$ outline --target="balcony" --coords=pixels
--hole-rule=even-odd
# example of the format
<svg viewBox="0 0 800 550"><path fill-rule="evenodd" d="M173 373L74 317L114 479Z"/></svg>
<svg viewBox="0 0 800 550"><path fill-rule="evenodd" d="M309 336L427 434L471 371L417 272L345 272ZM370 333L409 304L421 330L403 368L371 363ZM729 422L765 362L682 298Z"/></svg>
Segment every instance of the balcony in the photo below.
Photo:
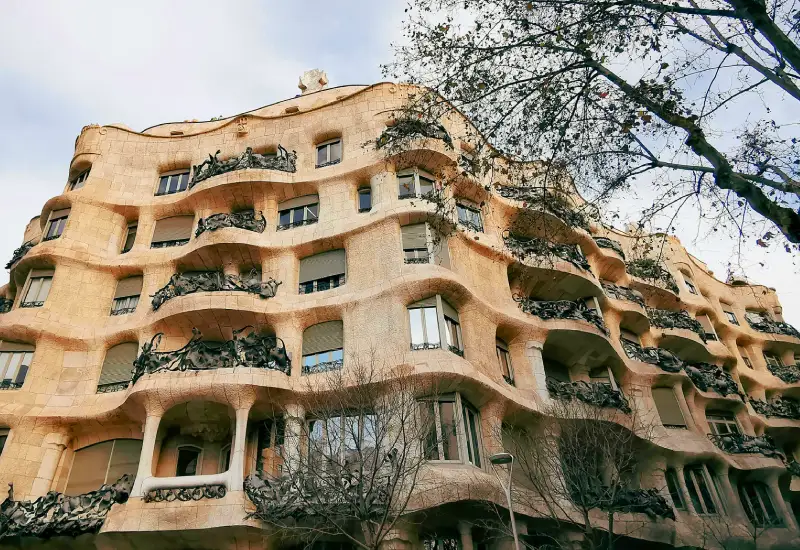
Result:
<svg viewBox="0 0 800 550"><path fill-rule="evenodd" d="M789 336L800 339L800 333L791 325L787 323L773 320L760 316L747 315L746 317L750 327L757 331L764 333Z"/></svg>
<svg viewBox="0 0 800 550"><path fill-rule="evenodd" d="M654 327L665 329L685 329L695 332L704 343L706 339L705 331L700 323L694 319L685 311L674 311L650 308L646 309L651 322Z"/></svg>
<svg viewBox="0 0 800 550"><path fill-rule="evenodd" d="M787 384L792 384L800 382L800 367L797 365L776 365L768 362L767 366L772 374Z"/></svg>
<svg viewBox="0 0 800 550"><path fill-rule="evenodd" d="M582 270L591 272L591 267L581 250L577 245L551 243L542 239L521 237L516 236L507 229L503 235L503 239L506 246L519 261L523 263L532 256L540 258L558 258L565 261Z"/></svg>
<svg viewBox="0 0 800 550"><path fill-rule="evenodd" d="M626 269L629 274L640 279L649 284L678 295L679 289L672 275L663 265L656 261L647 258L632 260L627 264Z"/></svg>
<svg viewBox="0 0 800 550"><path fill-rule="evenodd" d="M10 269L26 255L33 247L36 244L31 241L28 241L18 248L14 250L11 260L6 264L5 268Z"/></svg>
<svg viewBox="0 0 800 550"><path fill-rule="evenodd" d="M34 501L14 501L13 496L13 485L9 492L9 496L0 506L0 539L15 537L38 537L44 539L57 536L76 537L83 534L99 532L104 523L108 512L115 503L123 503L127 501L133 484L133 478L129 475L125 475L112 485L103 485L97 490L75 496L69 496L53 491Z"/></svg>
<svg viewBox="0 0 800 550"><path fill-rule="evenodd" d="M144 495L143 499L144 503L182 501L180 502L197 501L204 499L219 499L224 498L227 493L227 489L225 483L214 483L214 478L227 476L191 476L194 478L188 483L195 483L202 482L206 477L210 484L182 487L177 487L173 486L158 488L150 488ZM166 478L151 478L153 484L165 484L172 485L176 482L180 482L181 478Z"/></svg>
<svg viewBox="0 0 800 550"><path fill-rule="evenodd" d="M619 255L624 261L625 255L621 245L618 241L608 238L604 237L594 236L593 238L597 245L601 248L609 249L613 251Z"/></svg>
<svg viewBox="0 0 800 550"><path fill-rule="evenodd" d="M184 273L174 274L166 285L155 293L152 300L152 310L157 311L167 301L173 298L199 292L206 292L239 291L254 294L265 299L272 298L276 295L278 286L282 283L273 279L261 282L259 272L253 272L246 278L234 275L225 275L220 272L202 272L200 273Z"/></svg>
<svg viewBox="0 0 800 550"><path fill-rule="evenodd" d="M149 343L144 344L140 354L133 364L132 385L143 375L164 372L200 371L225 368L246 367L276 370L289 375L291 370L291 362L286 353L283 341L278 337L260 335L253 331L246 335L241 334L251 326L233 332L233 339L222 342L204 342L198 329L193 329L193 336L183 348L173 351L157 352L163 333L156 334Z"/></svg>
<svg viewBox="0 0 800 550"><path fill-rule="evenodd" d="M668 518L674 521L676 517L673 509L664 496L656 488L644 489L620 488L615 488L615 495L598 495L598 501L610 503L610 505L602 507L607 511L613 511L627 513L643 513L647 515L652 519L659 518Z"/></svg>
<svg viewBox="0 0 800 550"><path fill-rule="evenodd" d="M629 288L610 283L603 282L601 284L604 291L609 297L619 300L632 302L642 307L645 307L644 297L640 292Z"/></svg>
<svg viewBox="0 0 800 550"><path fill-rule="evenodd" d="M568 226L580 228L589 231L589 221L585 214L575 209L561 193L557 193L543 187L495 185L495 189L503 198L522 202L524 209L543 212L553 216Z"/></svg>
<svg viewBox="0 0 800 550"><path fill-rule="evenodd" d="M738 385L730 373L718 366L706 363L696 363L692 364L686 363L684 366L684 370L697 388L704 392L713 391L723 396L732 395L737 395L743 400L746 398L740 390Z"/></svg>
<svg viewBox="0 0 800 550"><path fill-rule="evenodd" d="M800 403L790 398L778 397L769 401L765 401L753 399L749 401L755 411L759 414L766 417L777 417L800 420Z"/></svg>
<svg viewBox="0 0 800 550"><path fill-rule="evenodd" d="M536 316L544 320L573 320L589 322L605 334L608 334L601 315L587 307L583 302L567 300L545 301L534 300L534 299L514 296L523 312Z"/></svg>
<svg viewBox="0 0 800 550"><path fill-rule="evenodd" d="M387 148L391 153L400 152L406 149L410 141L420 138L437 139L445 143L449 149L453 149L453 145L452 138L442 124L437 121L427 121L409 116L406 116L395 121L395 123L384 130L376 142L376 149Z"/></svg>
<svg viewBox="0 0 800 550"><path fill-rule="evenodd" d="M217 158L220 153L220 149L213 155L209 155L209 159L198 165L193 166L193 177L188 186L190 190L197 184L212 177L237 170L246 169L265 169L282 171L292 173L296 172L296 153L288 151L279 145L276 154L255 154L249 146L241 156L222 161Z"/></svg>
<svg viewBox="0 0 800 550"><path fill-rule="evenodd" d="M633 342L627 340L621 339L621 344L628 357L638 361L656 366L665 372L676 373L680 372L683 367L683 362L669 351L658 347L643 347Z"/></svg>
<svg viewBox="0 0 800 550"><path fill-rule="evenodd" d="M778 450L771 437L767 435L756 436L734 433L730 433L724 435L708 434L708 438L719 448L725 452L731 454L761 454L768 458L776 458L784 460L784 455Z"/></svg>
<svg viewBox="0 0 800 550"><path fill-rule="evenodd" d="M571 382L560 381L553 378L547 378L546 383L548 393L555 399L570 401L574 398L587 404L603 408L615 408L627 414L632 411L624 395L609 384L600 382L596 383L591 383L583 381Z"/></svg>
<svg viewBox="0 0 800 550"><path fill-rule="evenodd" d="M199 220L195 234L196 238L206 231L215 231L224 228L233 227L259 233L263 233L266 227L266 220L261 211L257 212L250 210L236 213L219 213Z"/></svg>

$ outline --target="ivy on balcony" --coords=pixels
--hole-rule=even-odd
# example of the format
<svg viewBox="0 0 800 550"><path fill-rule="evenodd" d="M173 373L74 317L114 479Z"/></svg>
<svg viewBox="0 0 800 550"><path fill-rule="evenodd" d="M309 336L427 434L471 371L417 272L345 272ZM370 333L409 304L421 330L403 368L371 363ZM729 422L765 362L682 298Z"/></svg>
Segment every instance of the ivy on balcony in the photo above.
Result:
<svg viewBox="0 0 800 550"><path fill-rule="evenodd" d="M587 271L591 272L591 267L579 246L575 245L552 243L542 239L536 238L528 238L516 236L507 229L503 234L504 242L506 246L519 261L523 262L527 259L532 256L543 258L551 258L556 257L568 262L578 268Z"/></svg>
<svg viewBox="0 0 800 550"><path fill-rule="evenodd" d="M675 294L679 294L679 289L672 274L660 263L655 260L647 258L643 258L629 261L626 266L626 270L629 274L641 279L658 287L669 291Z"/></svg>
<svg viewBox="0 0 800 550"><path fill-rule="evenodd" d="M680 372L683 367L683 362L669 351L658 347L643 347L633 342L623 339L619 340L623 348L629 358L642 362L654 365L667 372L675 373Z"/></svg>
<svg viewBox="0 0 800 550"><path fill-rule="evenodd" d="M274 297L281 282L272 279L262 282L256 270L246 278L234 275L225 275L220 272L181 273L173 275L168 283L152 296L152 305L153 311L157 311L165 302L173 298L199 292L240 291L257 295L262 298L266 299Z"/></svg>
<svg viewBox="0 0 800 550"><path fill-rule="evenodd" d="M709 439L719 448L725 452L731 454L761 454L769 458L777 458L784 460L784 455L777 448L771 437L767 435L755 436L735 433L723 434L725 435L708 434Z"/></svg>
<svg viewBox="0 0 800 550"><path fill-rule="evenodd" d="M233 227L239 228L259 233L263 233L266 226L266 220L261 211L248 210L235 213L219 213L199 220L195 235L198 238L204 231L215 231L222 228Z"/></svg>
<svg viewBox="0 0 800 550"><path fill-rule="evenodd" d="M176 372L209 370L224 368L247 367L274 370L290 374L291 362L287 355L283 341L278 337L259 335L254 331L244 334L250 327L245 327L233 332L233 339L222 342L207 342L202 340L202 336L197 329L193 329L193 336L183 348L173 351L157 352L163 333L158 333L147 343L143 345L140 354L133 364L132 385L143 375L169 371Z"/></svg>
<svg viewBox="0 0 800 550"><path fill-rule="evenodd" d="M571 227L579 227L589 232L589 220L583 212L576 210L563 194L554 192L543 187L495 185L495 189L502 197L522 202L524 209L544 211L556 217Z"/></svg>
<svg viewBox="0 0 800 550"><path fill-rule="evenodd" d="M611 249L615 252L624 260L625 256L621 243L615 240L606 237L592 236L597 245L601 248Z"/></svg>
<svg viewBox="0 0 800 550"><path fill-rule="evenodd" d="M18 248L14 250L11 260L6 264L5 268L10 269L18 262L32 249L35 244L31 241L28 241Z"/></svg>
<svg viewBox="0 0 800 550"><path fill-rule="evenodd" d="M766 318L763 316L756 316L751 313L746 316L749 326L757 331L770 334L774 334L790 336L800 339L800 333L790 324Z"/></svg>
<svg viewBox="0 0 800 550"><path fill-rule="evenodd" d="M282 171L292 173L296 172L296 153L288 151L279 145L276 154L255 154L250 146L240 156L225 160L218 160L220 150L198 165L193 166L193 176L189 184L190 189L197 184L209 178L236 170L247 169L266 169Z"/></svg>
<svg viewBox="0 0 800 550"><path fill-rule="evenodd" d="M395 123L384 130L376 142L376 149L388 148L393 151L405 149L407 145L411 140L419 138L427 138L440 140L444 142L448 148L453 149L453 145L452 138L442 124L437 121L429 121L422 118L411 115L397 119Z"/></svg>
<svg viewBox="0 0 800 550"><path fill-rule="evenodd" d="M48 538L58 536L76 537L88 533L97 533L103 525L109 511L114 504L126 502L133 484L133 477L126 474L112 485L103 485L97 490L74 496L68 496L56 491L51 491L33 501L14 501L13 484L7 497L0 505L0 539L15 537L31 537Z"/></svg>
<svg viewBox="0 0 800 550"><path fill-rule="evenodd" d="M610 384L600 382L596 383L589 383L584 381L570 382L563 382L550 378L546 378L546 385L549 395L556 399L569 401L574 398L588 404L603 408L615 408L627 414L631 412L627 399L619 390L615 390Z"/></svg>
<svg viewBox="0 0 800 550"><path fill-rule="evenodd" d="M778 397L768 401L751 399L750 403L755 411L759 414L768 417L779 417L800 420L800 403L790 398Z"/></svg>
<svg viewBox="0 0 800 550"><path fill-rule="evenodd" d="M617 285L612 283L602 282L601 285L605 293L609 296L615 299L633 302L645 308L644 296L639 292L630 288Z"/></svg>
<svg viewBox="0 0 800 550"><path fill-rule="evenodd" d="M703 342L706 343L706 338L705 331L702 326L697 320L692 318L689 313L683 310L679 311L664 310L651 308L647 308L647 312L651 322L654 327L665 329L686 329L697 333Z"/></svg>
<svg viewBox="0 0 800 550"><path fill-rule="evenodd" d="M553 320L553 319L586 321L595 326L606 334L608 334L601 315L587 307L583 302L566 300L548 301L535 300L530 298L515 296L514 298L518 303L523 312L536 316L544 320Z"/></svg>

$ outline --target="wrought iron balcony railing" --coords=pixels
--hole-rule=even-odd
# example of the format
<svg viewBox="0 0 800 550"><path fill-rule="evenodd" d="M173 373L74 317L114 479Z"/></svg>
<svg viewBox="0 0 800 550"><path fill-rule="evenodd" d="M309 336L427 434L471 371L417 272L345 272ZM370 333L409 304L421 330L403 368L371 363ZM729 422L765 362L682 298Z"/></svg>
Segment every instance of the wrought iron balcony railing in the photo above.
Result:
<svg viewBox="0 0 800 550"><path fill-rule="evenodd" d="M41 307L44 305L44 301L23 301L20 305L21 308L36 308Z"/></svg>
<svg viewBox="0 0 800 550"><path fill-rule="evenodd" d="M574 398L588 404L603 408L614 408L629 414L631 410L627 400L620 390L615 390L609 383L589 383L584 381L570 382L563 382L547 377L546 384L549 395L556 399L569 401Z"/></svg>
<svg viewBox="0 0 800 550"><path fill-rule="evenodd" d="M438 122L427 121L409 116L398 119L393 125L386 128L377 140L376 145L376 149L387 148L401 148L406 146L409 141L418 138L424 138L437 139L443 141L451 150L453 146L452 138L442 124Z"/></svg>
<svg viewBox="0 0 800 550"><path fill-rule="evenodd" d="M195 234L196 238L206 231L215 231L222 228L233 227L239 228L259 233L263 233L266 227L266 220L261 211L256 212L252 210L233 213L219 213L199 220Z"/></svg>
<svg viewBox="0 0 800 550"><path fill-rule="evenodd" d="M174 274L166 285L157 291L152 297L152 305L153 311L157 311L165 302L173 298L199 292L241 291L257 295L262 298L272 298L276 295L280 282L270 278L262 283L259 272L252 272L248 278L232 275L225 275L220 272L200 272L198 273L184 273Z"/></svg>
<svg viewBox="0 0 800 550"><path fill-rule="evenodd" d="M591 272L591 267L581 250L577 245L551 243L542 239L520 237L516 236L507 229L503 234L504 243L516 258L523 262L533 256L544 259L556 257L568 262L578 268L587 271Z"/></svg>
<svg viewBox="0 0 800 550"><path fill-rule="evenodd" d="M651 322L654 327L665 329L686 329L695 332L706 343L705 329L697 320L692 318L686 311L675 311L647 308L647 312Z"/></svg>
<svg viewBox="0 0 800 550"><path fill-rule="evenodd" d="M583 302L566 300L548 301L543 301L517 296L513 297L518 303L523 312L536 316L544 320L562 319L563 320L577 320L589 322L608 335L608 332L604 324L602 316L595 311L588 308Z"/></svg>
<svg viewBox="0 0 800 550"><path fill-rule="evenodd" d="M601 285L605 293L609 296L615 299L633 302L645 308L644 296L639 292L630 288L617 285L612 283L602 282Z"/></svg>
<svg viewBox="0 0 800 550"><path fill-rule="evenodd" d="M6 264L5 268L10 269L18 262L32 249L35 244L31 241L28 241L18 248L14 250L11 260Z"/></svg>
<svg viewBox="0 0 800 550"><path fill-rule="evenodd" d="M291 362L287 355L283 341L278 337L258 335L255 331L246 334L242 334L253 327L245 327L233 332L233 339L222 342L204 342L198 329L193 329L193 336L183 348L173 351L157 352L163 333L156 334L148 343L143 344L140 354L133 364L132 385L143 375L171 371L196 371L226 368L246 367L276 370L288 375L291 370Z"/></svg>
<svg viewBox="0 0 800 550"><path fill-rule="evenodd" d="M219 499L224 498L227 492L225 485L209 485L205 486L154 489L149 491L144 495L143 499L144 503L182 501L180 502L198 501L202 499Z"/></svg>
<svg viewBox="0 0 800 550"><path fill-rule="evenodd" d="M793 460L792 461L788 461L785 465L790 474L795 477L800 477L800 463Z"/></svg>
<svg viewBox="0 0 800 550"><path fill-rule="evenodd" d="M495 185L495 189L502 197L522 202L524 207L529 210L540 211L549 213L571 227L577 227L589 231L589 221L586 215L573 207L563 194L543 187Z"/></svg>
<svg viewBox="0 0 800 550"><path fill-rule="evenodd" d="M286 224L279 224L276 229L280 231L293 228L298 227L314 224L318 222L318 218L311 218L307 219L301 220L291 222Z"/></svg>
<svg viewBox="0 0 800 550"><path fill-rule="evenodd" d="M601 248L611 249L619 255L624 261L625 255L621 243L615 240L606 237L592 236L597 245Z"/></svg>
<svg viewBox="0 0 800 550"><path fill-rule="evenodd" d="M629 261L626 266L626 269L629 274L639 278L653 285L671 292L675 294L679 294L679 289L672 274L660 263L655 260L644 258Z"/></svg>
<svg viewBox="0 0 800 550"><path fill-rule="evenodd" d="M738 385L730 373L718 366L702 362L700 363L684 363L684 370L696 387L702 391L713 391L723 396L732 395L736 395L744 400L745 396L740 390Z"/></svg>
<svg viewBox="0 0 800 550"><path fill-rule="evenodd" d="M4 298L0 298L0 314L7 313L12 309L14 301L10 299Z"/></svg>
<svg viewBox="0 0 800 550"><path fill-rule="evenodd" d="M189 184L190 189L197 184L211 177L237 170L246 169L266 169L282 171L292 173L296 172L296 153L288 151L279 145L275 155L254 153L250 146L240 156L225 160L218 160L220 150L198 165L193 166L193 176Z"/></svg>
<svg viewBox="0 0 800 550"><path fill-rule="evenodd" d="M764 333L791 336L800 339L800 332L791 325L787 323L764 318L754 319L747 317L748 324L755 330Z"/></svg>
<svg viewBox="0 0 800 550"><path fill-rule="evenodd" d="M793 365L777 365L768 363L768 368L772 374L787 384L792 384L800 382L800 365L797 364Z"/></svg>
<svg viewBox="0 0 800 550"><path fill-rule="evenodd" d="M327 372L337 370L341 370L343 367L343 359L337 359L339 360L334 360L317 363L313 365L302 365L302 374L313 374Z"/></svg>
<svg viewBox="0 0 800 550"><path fill-rule="evenodd" d="M656 488L644 489L599 486L595 489L588 487L587 495L577 496L578 500L587 503L596 503L602 510L629 513L643 513L654 519L658 517L676 519L674 510L663 495ZM580 489L576 492L580 493Z"/></svg>
<svg viewBox="0 0 800 550"><path fill-rule="evenodd" d="M175 240L161 241L151 243L150 249L154 249L168 248L171 247L182 246L189 243L191 239L179 239Z"/></svg>
<svg viewBox="0 0 800 550"><path fill-rule="evenodd" d="M761 454L769 458L777 458L784 460L785 458L782 452L778 450L771 437L767 435L757 436L752 436L744 434L726 434L722 435L712 434L708 434L708 438L719 448L725 452L731 454Z"/></svg>
<svg viewBox="0 0 800 550"><path fill-rule="evenodd" d="M791 419L800 420L800 403L790 398L778 397L768 401L750 399L750 403L755 411L759 414L769 417L779 417Z"/></svg>
<svg viewBox="0 0 800 550"><path fill-rule="evenodd" d="M125 382L120 382L108 384L98 385L96 393L112 393L126 390L130 386L131 382L129 381L123 381Z"/></svg>
<svg viewBox="0 0 800 550"><path fill-rule="evenodd" d="M675 373L679 372L683 367L683 362L669 351L658 347L643 347L633 342L622 339L620 341L623 348L629 358L654 365L667 372Z"/></svg>

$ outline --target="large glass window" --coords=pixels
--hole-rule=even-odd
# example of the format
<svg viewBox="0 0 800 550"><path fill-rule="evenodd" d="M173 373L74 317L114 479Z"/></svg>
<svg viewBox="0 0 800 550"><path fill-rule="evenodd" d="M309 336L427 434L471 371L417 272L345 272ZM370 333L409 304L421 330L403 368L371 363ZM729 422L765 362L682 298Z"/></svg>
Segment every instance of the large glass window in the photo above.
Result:
<svg viewBox="0 0 800 550"><path fill-rule="evenodd" d="M43 241L53 240L58 238L62 235L67 222L70 211L70 209L65 209L52 212L50 218L47 229L44 236Z"/></svg>
<svg viewBox="0 0 800 550"><path fill-rule="evenodd" d="M52 283L52 275L43 275L32 275L29 282L28 288L22 301L19 307L41 307L47 299Z"/></svg>
<svg viewBox="0 0 800 550"><path fill-rule="evenodd" d="M342 159L342 143L341 138L337 138L318 145L317 148L316 167L318 168L339 163Z"/></svg>
<svg viewBox="0 0 800 550"><path fill-rule="evenodd" d="M113 484L125 474L135 476L137 472L139 459L141 452L142 440L118 439L103 442L80 449L74 453L68 477L65 494L71 496L83 494L99 489L103 484Z"/></svg>
<svg viewBox="0 0 800 550"><path fill-rule="evenodd" d="M459 223L464 226L476 232L483 232L482 214L480 209L462 204L457 204L456 208Z"/></svg>
<svg viewBox="0 0 800 550"><path fill-rule="evenodd" d="M372 196L370 187L366 187L358 189L358 212L367 212L371 210L372 204Z"/></svg>
<svg viewBox="0 0 800 550"><path fill-rule="evenodd" d="M717 340L717 336L714 328L712 323L707 315L698 315L697 320L703 328L705 334L706 340L715 341Z"/></svg>
<svg viewBox="0 0 800 550"><path fill-rule="evenodd" d="M408 308L411 331L411 350L430 349L436 349L441 347L437 310L434 297L433 304L419 305Z"/></svg>
<svg viewBox="0 0 800 550"><path fill-rule="evenodd" d="M708 410L706 413L706 417L710 427L712 434L718 435L737 434L741 433L734 414L726 411Z"/></svg>
<svg viewBox="0 0 800 550"><path fill-rule="evenodd" d="M776 355L766 352L764 352L763 355L768 367L779 368L783 366L780 358Z"/></svg>
<svg viewBox="0 0 800 550"><path fill-rule="evenodd" d="M458 321L445 314L444 318L445 322L445 332L449 349L459 355L463 355L463 344L461 334L461 328Z"/></svg>
<svg viewBox="0 0 800 550"><path fill-rule="evenodd" d="M405 263L430 263L430 255L428 246L427 227L425 223L407 225L401 227L402 244Z"/></svg>
<svg viewBox="0 0 800 550"><path fill-rule="evenodd" d="M675 508L681 510L685 510L686 506L676 471L670 468L666 470L665 475L668 490Z"/></svg>
<svg viewBox="0 0 800 550"><path fill-rule="evenodd" d="M734 312L728 309L724 309L723 311L727 319L730 323L735 325L739 325L738 319L737 318Z"/></svg>
<svg viewBox="0 0 800 550"><path fill-rule="evenodd" d="M705 465L697 465L684 468L684 476L686 485L692 505L696 513L704 515L717 513L717 508L708 481L709 480Z"/></svg>
<svg viewBox="0 0 800 550"><path fill-rule="evenodd" d="M283 230L304 225L312 224L317 222L319 218L319 200L317 195L308 195L285 201L278 205L278 223L277 230Z"/></svg>
<svg viewBox="0 0 800 550"><path fill-rule="evenodd" d="M103 393L125 389L132 377L133 364L138 355L138 344L134 342L125 342L109 348L103 363L100 377L98 381L98 392Z"/></svg>
<svg viewBox="0 0 800 550"><path fill-rule="evenodd" d="M69 190L71 191L79 189L83 187L90 173L90 169L86 169L80 173L70 181L69 186Z"/></svg>
<svg viewBox="0 0 800 550"><path fill-rule="evenodd" d="M157 220L153 234L151 244L151 248L162 248L185 245L190 241L194 222L194 216L174 216Z"/></svg>
<svg viewBox="0 0 800 550"><path fill-rule="evenodd" d="M341 369L343 365L343 321L330 321L311 326L304 331L303 338L302 374L311 374L336 369Z"/></svg>
<svg viewBox="0 0 800 550"><path fill-rule="evenodd" d="M429 460L444 461L456 461L463 460L478 467L482 465L482 451L480 419L479 413L458 394L454 394L429 400L423 400L419 402L420 421L427 435L423 440L425 458Z"/></svg>
<svg viewBox="0 0 800 550"><path fill-rule="evenodd" d="M686 428L686 422L684 418L674 391L673 387L663 387L659 388L653 388L652 393L653 397L659 416L664 427L671 428Z"/></svg>
<svg viewBox="0 0 800 550"><path fill-rule="evenodd" d="M316 466L325 467L330 463L337 463L343 466L351 466L356 464L373 465L377 466L375 453L378 439L377 426L377 417L373 414L351 414L310 420L307 425L308 443L308 455L309 463Z"/></svg>
<svg viewBox="0 0 800 550"><path fill-rule="evenodd" d="M22 387L33 358L34 347L22 344L4 343L0 348L0 389L16 389Z"/></svg>
<svg viewBox="0 0 800 550"><path fill-rule="evenodd" d="M167 195L185 191L188 187L190 171L189 170L162 175L159 180L159 184L157 189L156 196Z"/></svg>
<svg viewBox="0 0 800 550"><path fill-rule="evenodd" d="M743 482L739 484L739 495L745 511L749 519L755 527L779 526L783 524L782 520L771 500L769 488L764 483L758 482Z"/></svg>
<svg viewBox="0 0 800 550"><path fill-rule="evenodd" d="M299 279L299 294L305 294L337 288L345 283L346 259L345 249L338 249L314 255L300 260Z"/></svg>

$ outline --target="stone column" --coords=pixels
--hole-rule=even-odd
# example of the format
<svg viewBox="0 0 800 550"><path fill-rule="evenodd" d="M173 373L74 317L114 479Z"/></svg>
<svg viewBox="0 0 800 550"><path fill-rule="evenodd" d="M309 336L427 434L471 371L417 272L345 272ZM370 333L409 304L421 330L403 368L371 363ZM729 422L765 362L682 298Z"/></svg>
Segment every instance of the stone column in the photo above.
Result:
<svg viewBox="0 0 800 550"><path fill-rule="evenodd" d="M488 462L488 458L494 454L499 453L504 451L504 446L502 438L502 423L505 413L505 403L499 400L492 400L482 407L480 411L483 445L486 456L482 457L484 462Z"/></svg>
<svg viewBox="0 0 800 550"><path fill-rule="evenodd" d="M686 511L692 515L696 516L698 514L694 508L689 496L689 492L685 482L684 471L683 467L681 466L675 468L676 475L682 496L686 507Z"/></svg>
<svg viewBox="0 0 800 550"><path fill-rule="evenodd" d="M247 427L251 405L249 404L235 410L235 426L229 471L228 491L243 491L244 470L246 446L246 437Z"/></svg>
<svg viewBox="0 0 800 550"><path fill-rule="evenodd" d="M43 444L44 451L39 469L32 485L30 493L31 498L34 498L46 495L50 489L64 450L68 444L69 438L66 434L54 432L45 436Z"/></svg>
<svg viewBox="0 0 800 550"><path fill-rule="evenodd" d="M546 377L542 355L543 343L538 341L528 341L525 345L525 355L530 365L533 375L536 387L536 392L540 399L543 405L548 405L551 401L546 385Z"/></svg>
<svg viewBox="0 0 800 550"><path fill-rule="evenodd" d="M152 477L152 466L154 450L161 418L161 413L151 415L146 418L143 437L142 450L140 456L137 473L134 485L130 495L134 497L142 497L142 485L145 479Z"/></svg>
<svg viewBox="0 0 800 550"><path fill-rule="evenodd" d="M458 521L458 529L460 537L461 546L461 550L474 550L474 546L472 534L472 525L465 521Z"/></svg>
<svg viewBox="0 0 800 550"><path fill-rule="evenodd" d="M798 530L798 525L791 510L784 499L779 486L777 476L772 476L770 480L766 482L770 492L770 497L773 501L776 511L782 518L787 528L793 530Z"/></svg>
<svg viewBox="0 0 800 550"><path fill-rule="evenodd" d="M695 422L684 393L681 382L679 380L673 387L673 392L676 396L679 407L687 424L687 428L691 431L698 432L699 428Z"/></svg>
<svg viewBox="0 0 800 550"><path fill-rule="evenodd" d="M305 412L302 406L298 404L288 404L284 414L285 423L284 452L284 462L289 472L296 472L300 466L301 454L302 423L305 421Z"/></svg>
<svg viewBox="0 0 800 550"><path fill-rule="evenodd" d="M749 521L739 500L738 495L730 480L728 470L717 474L714 477L719 480L719 483L722 494L717 495L719 500L724 501L719 503L732 519L745 523ZM712 487L715 488L712 478Z"/></svg>

